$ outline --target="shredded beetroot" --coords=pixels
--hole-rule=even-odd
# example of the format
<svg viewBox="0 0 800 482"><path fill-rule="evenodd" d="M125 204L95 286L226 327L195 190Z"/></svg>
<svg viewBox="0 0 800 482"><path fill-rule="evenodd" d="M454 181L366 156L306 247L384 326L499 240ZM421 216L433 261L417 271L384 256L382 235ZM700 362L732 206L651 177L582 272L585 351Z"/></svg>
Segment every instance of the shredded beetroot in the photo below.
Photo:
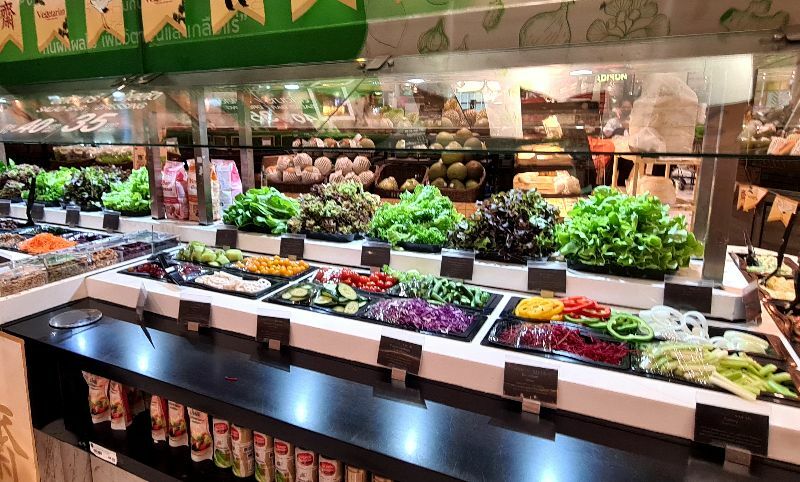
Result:
<svg viewBox="0 0 800 482"><path fill-rule="evenodd" d="M519 347L544 349L550 351L564 351L598 362L620 366L629 351L625 344L609 342L590 337L583 337L579 331L564 326L544 323L535 325L517 324L506 327L497 337L501 343L516 346L519 339Z"/></svg>

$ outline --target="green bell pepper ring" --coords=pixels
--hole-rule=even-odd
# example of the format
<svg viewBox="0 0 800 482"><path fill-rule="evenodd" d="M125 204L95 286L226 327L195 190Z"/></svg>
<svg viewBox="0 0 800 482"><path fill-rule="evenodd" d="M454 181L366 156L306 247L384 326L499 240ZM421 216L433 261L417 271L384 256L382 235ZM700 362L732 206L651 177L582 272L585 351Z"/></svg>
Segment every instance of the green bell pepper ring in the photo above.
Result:
<svg viewBox="0 0 800 482"><path fill-rule="evenodd" d="M615 312L611 316L607 324L606 329L612 336L622 341L648 341L652 340L654 336L654 332L652 328L640 318L631 314ZM624 328L635 322L637 329L633 332L626 335Z"/></svg>

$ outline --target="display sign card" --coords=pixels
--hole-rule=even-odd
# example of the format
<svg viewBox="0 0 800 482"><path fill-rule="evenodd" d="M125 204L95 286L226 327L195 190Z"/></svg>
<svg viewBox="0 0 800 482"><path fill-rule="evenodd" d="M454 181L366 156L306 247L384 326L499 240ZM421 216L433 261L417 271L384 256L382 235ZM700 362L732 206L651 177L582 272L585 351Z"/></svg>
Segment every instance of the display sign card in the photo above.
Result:
<svg viewBox="0 0 800 482"><path fill-rule="evenodd" d="M257 328L256 341L262 343L270 343L277 340L281 345L289 345L290 341L291 323L289 318L263 315L257 315Z"/></svg>
<svg viewBox="0 0 800 482"><path fill-rule="evenodd" d="M66 211L66 219L65 221L68 226L73 227L80 225L80 208L77 206L67 206Z"/></svg>
<svg viewBox="0 0 800 482"><path fill-rule="evenodd" d="M701 280L690 280L678 277L666 277L664 287L664 305L670 306L680 310L694 310L704 313L710 313L712 305L713 283L709 281Z"/></svg>
<svg viewBox="0 0 800 482"><path fill-rule="evenodd" d="M550 291L554 293L566 293L567 287L567 268L566 263L558 262L528 260L528 291Z"/></svg>
<svg viewBox="0 0 800 482"><path fill-rule="evenodd" d="M472 280L474 269L475 255L475 251L468 251L448 249L443 249L441 255L441 260L440 275L461 280Z"/></svg>
<svg viewBox="0 0 800 482"><path fill-rule="evenodd" d="M512 397L521 397L534 400L543 403L556 405L557 401L558 389L558 370L521 364L505 362L503 390L505 396Z"/></svg>
<svg viewBox="0 0 800 482"><path fill-rule="evenodd" d="M11 201L8 199L0 199L0 216L9 216L11 211Z"/></svg>
<svg viewBox="0 0 800 482"><path fill-rule="evenodd" d="M32 220L36 221L40 221L44 219L45 215L45 205L41 203L34 203L31 208L31 216Z"/></svg>
<svg viewBox="0 0 800 482"><path fill-rule="evenodd" d="M238 238L238 231L236 227L228 226L227 225L224 227L218 228L216 232L216 237L215 246L225 248L223 249L237 248Z"/></svg>
<svg viewBox="0 0 800 482"><path fill-rule="evenodd" d="M754 454L767 455L769 438L769 416L730 409L698 403L696 407L695 418L694 441L700 443L718 446L734 446L748 450Z"/></svg>
<svg viewBox="0 0 800 482"><path fill-rule="evenodd" d="M179 306L178 322L189 331L197 331L201 328L206 328L210 326L211 308L210 298L205 297L181 297Z"/></svg>
<svg viewBox="0 0 800 482"><path fill-rule="evenodd" d="M762 315L761 305L760 301L758 280L754 280L747 285L744 289L742 295L745 313L745 318L747 323L761 323Z"/></svg>
<svg viewBox="0 0 800 482"><path fill-rule="evenodd" d="M110 232L118 231L120 222L120 212L116 211L112 211L104 211L103 218L103 229Z"/></svg>
<svg viewBox="0 0 800 482"><path fill-rule="evenodd" d="M391 245L388 243L372 241L365 241L362 246L361 259L361 265L371 267L381 268L385 265L389 265L391 257Z"/></svg>
<svg viewBox="0 0 800 482"><path fill-rule="evenodd" d="M302 259L304 255L305 235L293 234L285 234L281 236L280 247L280 256L283 257L293 259Z"/></svg>
<svg viewBox="0 0 800 482"><path fill-rule="evenodd" d="M381 335L377 363L387 367L402 370L409 373L418 374L421 362L422 350L422 345Z"/></svg>
<svg viewBox="0 0 800 482"><path fill-rule="evenodd" d="M90 452L102 460L117 466L117 454L113 451L90 441Z"/></svg>

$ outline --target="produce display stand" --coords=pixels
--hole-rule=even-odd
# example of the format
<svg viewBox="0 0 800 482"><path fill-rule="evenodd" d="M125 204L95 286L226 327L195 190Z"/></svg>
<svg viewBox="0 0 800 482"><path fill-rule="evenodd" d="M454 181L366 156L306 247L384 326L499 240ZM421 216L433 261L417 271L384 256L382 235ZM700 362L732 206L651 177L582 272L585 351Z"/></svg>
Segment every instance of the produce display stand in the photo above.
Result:
<svg viewBox="0 0 800 482"><path fill-rule="evenodd" d="M645 309L663 302L664 283L653 281L567 270L567 295L584 295L603 303L634 308ZM741 294L747 282L730 259L726 259L723 283L713 290L712 308L709 316L723 320L742 320L744 316ZM527 291L528 275L526 266L477 260L475 266L471 284L504 290ZM210 246L216 242L216 226L201 226L188 222L142 218L126 219L122 217L119 229L135 231L145 229L177 235L180 239L198 241ZM360 266L363 239L345 243L329 242L306 239L305 244L304 258L309 261L356 267ZM438 274L441 266L441 254L393 250L391 254L391 267L400 270L415 269L423 273ZM280 237L239 231L237 247L254 253L277 254L280 250ZM682 269L679 274L682 278L701 280L702 262L693 262L689 268ZM84 214L81 226L97 229L96 224L102 225L102 215L96 215L97 219ZM45 220L58 224L60 211L45 209Z"/></svg>
<svg viewBox="0 0 800 482"><path fill-rule="evenodd" d="M215 247L220 222L214 220L219 203L232 206L227 222L265 232L286 230L292 203L272 192L258 199L236 197L238 177L245 192L260 186L259 175L290 191L303 192L320 180L378 183L341 156L367 156L373 167L392 157L413 157L418 180L443 182L459 213L501 211L483 233L457 231L455 215L429 239L465 236L454 243L482 252L448 256L423 244L390 251L388 268L425 274L470 273L464 283L485 288L493 296L461 336L428 333L367 319L368 305L344 288L321 302L348 312L286 304L274 295L311 280L312 269L250 296L121 272L151 258L132 248L132 259L0 299L0 331L24 342L33 428L95 454L108 449L119 467L146 480L243 480L207 461L192 462L189 448L154 443L147 409L124 431L93 421L84 371L287 441L393 481L644 480L726 479L737 443L759 438L746 427L725 442L702 440L703 405L722 418L729 410L761 423L763 449L744 453L749 474L771 480L796 479L800 473L800 402L756 393L702 387L677 369L668 372L682 380L646 373L636 360L647 347L630 343L620 366L593 364L572 356L497 342L498 331L518 298L580 296L632 313L675 301L675 293L699 293L713 333L732 328L761 333L771 348L765 357L776 365L758 383L800 383L798 347L765 305L759 325L743 303L750 279L727 249L738 162L759 156L740 152L737 143L746 106L754 106L753 82L763 68L800 62L789 21L800 16L800 8L790 2L753 8L671 0L645 0L638 10L622 2L586 1L472 8L411 5L375 8L340 2L263 15L263 5L176 6L169 29L188 28L189 36L150 30L144 4L125 11L130 53L142 61L122 79L111 79L116 68L89 66L86 80L74 67L63 71L65 83L3 82L0 162L8 150L47 162L53 146L130 147L141 170L136 195L119 200L119 207L151 205L150 215L110 217L116 233L157 232ZM616 243L602 221L568 228L600 245L568 251L580 242L553 241L564 209L589 193L601 177L593 155L612 156L616 187L619 152L597 154L589 146L610 116L623 116L622 102L633 95L644 111L631 112L630 140L638 129L651 129L663 139L663 152L633 152L635 192L643 164L689 165L703 168L694 187L690 224L702 247L676 225ZM313 266L364 269L364 237L332 241L311 236L290 244ZM539 197L494 196L511 188L515 172L535 171L552 179L552 191L582 194L546 196L563 210L558 216ZM526 255L557 255L559 248L573 264L564 271L565 289L532 289L540 281ZM553 379L543 390L558 397L538 403L512 392L509 365L521 365ZM576 270L575 259L601 264L646 265L659 274L685 264L690 252L696 257L667 281ZM34 63L59 67L93 53L33 54L26 39L22 65L12 45L0 53L0 61L27 71ZM281 236L242 231L225 233L245 255L280 254ZM103 319L81 329L57 330L47 324L54 314L77 308L99 308ZM106 232L105 213L81 211L77 228ZM387 224L367 230L386 239L393 222L415 232L420 222L385 218ZM67 210L44 206L41 222L67 226ZM716 360L738 361L720 349L714 363L704 360L700 371L715 383ZM641 209L664 227L668 210L654 201ZM99 206L102 194L78 185L78 197ZM1 203L14 219L27 219L26 205ZM308 207L308 226L324 226L322 209ZM387 341L397 357L410 364L403 369L386 362ZM44 6L24 6L27 40L34 12ZM51 82L60 70L51 68L31 79ZM166 161L195 159L189 171ZM277 170L282 155L299 155L289 165ZM510 214L516 201L535 214ZM272 172L255 163L262 158L276 160ZM464 27L481 24L484 30L467 38ZM541 160L525 167L514 162L528 155ZM443 318L432 316L413 326L434 326ZM0 257L25 260L25 255L0 250ZM363 293L370 303L395 297ZM297 48L253 49L259 43ZM540 118L521 115L532 104ZM462 201L491 199L496 207ZM555 183L560 168L573 175ZM100 62L114 53L101 45ZM344 39L348 42L313 42L315 38ZM791 396L783 384L770 392ZM449 327L467 324L454 314ZM212 169L212 157L229 169ZM699 288L679 291L672 283ZM374 177L391 174L379 166ZM498 255L519 264L491 260Z"/></svg>
<svg viewBox="0 0 800 482"><path fill-rule="evenodd" d="M533 365L558 368L559 372L559 390L558 409L649 431L691 440L695 404L701 398L712 399L721 406L742 409L749 404L732 395L561 361L547 360L531 355L519 354L481 345L482 340L509 299L520 293L504 292L504 298L470 343L425 335L419 377L496 396L502 395L503 364L508 360L521 359ZM273 315L291 319L291 347L365 365L375 366L379 338L402 331L349 318L322 314L275 304L270 310ZM211 326L221 331L238 333L246 337L254 337L256 333L256 317L264 303L223 295L213 299ZM90 297L128 306L139 288L139 280L109 272L87 278L87 292ZM800 431L794 421L800 414L800 408L766 403L769 408L772 440L800 440ZM166 284L147 280L146 284L149 294L148 306L157 314L172 318L176 317L182 290ZM780 442L770 445L770 458L793 463L800 461L789 447ZM778 336L787 343L769 318L765 317L764 324L754 329ZM658 413L659 417L642 417L647 413ZM585 403L586 397L594 402L590 404ZM793 363L799 362L793 354Z"/></svg>
<svg viewBox="0 0 800 482"><path fill-rule="evenodd" d="M406 388L392 387L385 372L365 366L340 362L300 350L272 352L243 337L216 330L212 337L182 334L172 319L148 314L147 321L156 352L142 335L132 310L99 301L85 301L63 308L90 307L102 310L107 317L77 339L64 333L51 336L47 324L48 314L23 320L8 328L8 332L24 339L36 363L29 363L29 371L40 376L32 391L37 391L50 372L46 362L57 360L62 369L61 386L65 388L82 384L81 368L212 413L223 414L233 422L264 432L396 480L521 480L566 471L587 478L613 478L633 472L652 479L693 477L720 472L702 449L694 450L671 437L653 438L642 433L599 424L590 419L550 411L534 418L515 411L511 402L419 378L410 379ZM91 426L84 392L66 389L47 409L34 413L34 425L47 431L63 425L83 441L96 443L117 453L117 466L148 480L176 479L233 480L230 471L213 468L209 462L191 463L187 448L169 448L151 443L148 417L139 416L125 433L113 432L105 425ZM757 464L759 475L781 478L791 474L778 466ZM197 367L210 367L208 374L196 377ZM175 352L183 354L175 360L160 354ZM570 450L565 453L561 438L569 438ZM572 457L581 453L579 465ZM225 378L240 375L236 382Z"/></svg>

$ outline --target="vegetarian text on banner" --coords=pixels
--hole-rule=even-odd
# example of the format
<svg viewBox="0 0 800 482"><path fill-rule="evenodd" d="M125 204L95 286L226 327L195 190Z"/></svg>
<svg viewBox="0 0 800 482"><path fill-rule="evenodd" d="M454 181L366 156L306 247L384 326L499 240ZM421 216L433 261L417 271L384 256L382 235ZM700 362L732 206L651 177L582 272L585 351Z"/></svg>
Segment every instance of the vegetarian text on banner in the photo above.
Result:
<svg viewBox="0 0 800 482"><path fill-rule="evenodd" d="M263 0L210 0L210 5L212 30L215 35L239 12L253 19L264 26L265 22L265 12Z"/></svg>
<svg viewBox="0 0 800 482"><path fill-rule="evenodd" d="M22 52L23 48L23 42L19 0L3 0L0 4L0 53L5 48L6 44L10 41L14 43Z"/></svg>
<svg viewBox="0 0 800 482"><path fill-rule="evenodd" d="M151 42L161 31L168 24L175 28L183 37L187 37L187 31L185 19L185 11L184 0L142 0L141 5L141 10L143 34L145 42Z"/></svg>
<svg viewBox="0 0 800 482"><path fill-rule="evenodd" d="M737 209L745 212L749 212L756 208L766 196L768 194L768 190L758 186L742 184L739 184L739 193L737 203Z"/></svg>
<svg viewBox="0 0 800 482"><path fill-rule="evenodd" d="M787 228L792 215L796 213L798 206L798 201L779 195L777 195L768 216L768 222L776 221L780 220Z"/></svg>
<svg viewBox="0 0 800 482"><path fill-rule="evenodd" d="M295 22L307 12L318 0L291 0L292 21ZM357 9L356 0L337 0L341 3L355 10Z"/></svg>
<svg viewBox="0 0 800 482"><path fill-rule="evenodd" d="M87 38L88 48L94 48L97 44L103 32L107 32L119 40L120 42L125 43L126 39L123 11L123 4L122 0L85 0L85 7Z"/></svg>
<svg viewBox="0 0 800 482"><path fill-rule="evenodd" d="M38 51L43 53L54 40L58 40L65 48L70 48L70 42L67 19L66 0L48 0L45 2L38 2L34 4L34 18L37 41Z"/></svg>

